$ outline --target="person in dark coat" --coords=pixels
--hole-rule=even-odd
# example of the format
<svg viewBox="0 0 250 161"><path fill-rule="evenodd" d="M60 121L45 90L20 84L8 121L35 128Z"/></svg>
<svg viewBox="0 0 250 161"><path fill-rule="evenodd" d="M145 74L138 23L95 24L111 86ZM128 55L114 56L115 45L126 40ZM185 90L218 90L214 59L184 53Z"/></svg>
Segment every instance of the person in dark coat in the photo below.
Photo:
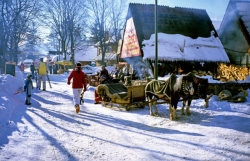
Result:
<svg viewBox="0 0 250 161"><path fill-rule="evenodd" d="M77 63L76 66L76 67L70 74L68 78L67 84L70 85L70 82L72 78L73 80L72 86L73 94L73 101L75 105L76 113L79 113L80 109L80 96L83 89L84 89L84 93L87 89L86 84L86 80L85 75L81 68L81 63Z"/></svg>
<svg viewBox="0 0 250 161"><path fill-rule="evenodd" d="M32 76L33 75L28 74L27 77L26 81L25 79L24 92L26 93L26 97L25 104L27 105L31 105L31 101L30 103L31 97L31 90L33 89Z"/></svg>
<svg viewBox="0 0 250 161"><path fill-rule="evenodd" d="M102 76L106 76L104 77L109 80L109 75L108 70L104 67L106 66L102 66L101 70L99 74L99 80L102 85L101 78Z"/></svg>
<svg viewBox="0 0 250 161"><path fill-rule="evenodd" d="M33 77L31 78L34 79L34 75L35 67L33 62L30 66L30 70L32 74Z"/></svg>
<svg viewBox="0 0 250 161"><path fill-rule="evenodd" d="M120 72L118 67L115 68L115 72L114 75L115 73L115 78L118 78L119 72Z"/></svg>
<svg viewBox="0 0 250 161"><path fill-rule="evenodd" d="M96 90L94 91L94 95L95 103L93 104L97 104L101 103L102 99L100 95L97 94ZM102 75L100 78L100 84L109 84L110 82L105 75Z"/></svg>

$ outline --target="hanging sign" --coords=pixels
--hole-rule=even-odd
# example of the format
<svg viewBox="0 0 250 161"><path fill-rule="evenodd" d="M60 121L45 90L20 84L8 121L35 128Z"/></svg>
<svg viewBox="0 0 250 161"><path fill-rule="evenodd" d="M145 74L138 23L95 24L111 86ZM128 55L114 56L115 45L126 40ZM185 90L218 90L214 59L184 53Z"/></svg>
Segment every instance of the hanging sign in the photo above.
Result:
<svg viewBox="0 0 250 161"><path fill-rule="evenodd" d="M139 45L133 20L133 18L131 18L127 20L126 27L124 35L124 38L122 47L121 58L126 58L138 56L141 56L140 46Z"/></svg>

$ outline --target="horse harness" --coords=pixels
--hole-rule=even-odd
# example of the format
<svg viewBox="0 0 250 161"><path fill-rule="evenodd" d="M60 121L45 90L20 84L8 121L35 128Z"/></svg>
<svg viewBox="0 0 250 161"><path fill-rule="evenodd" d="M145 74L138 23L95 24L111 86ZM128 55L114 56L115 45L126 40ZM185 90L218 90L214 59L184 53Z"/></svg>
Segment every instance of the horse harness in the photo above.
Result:
<svg viewBox="0 0 250 161"><path fill-rule="evenodd" d="M189 96L191 94L189 92L192 87L193 89L193 85L192 82L191 82L187 80L183 80L182 83L181 89L177 92L181 92L179 93L182 94L185 96Z"/></svg>

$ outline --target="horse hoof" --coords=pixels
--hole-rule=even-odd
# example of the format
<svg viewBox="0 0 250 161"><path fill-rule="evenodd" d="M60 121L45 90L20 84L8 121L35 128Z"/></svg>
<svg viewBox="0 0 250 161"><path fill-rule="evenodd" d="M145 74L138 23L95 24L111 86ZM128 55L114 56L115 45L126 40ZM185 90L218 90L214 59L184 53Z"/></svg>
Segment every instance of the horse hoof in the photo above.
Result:
<svg viewBox="0 0 250 161"><path fill-rule="evenodd" d="M173 115L170 114L170 118L169 118L172 122L174 120Z"/></svg>

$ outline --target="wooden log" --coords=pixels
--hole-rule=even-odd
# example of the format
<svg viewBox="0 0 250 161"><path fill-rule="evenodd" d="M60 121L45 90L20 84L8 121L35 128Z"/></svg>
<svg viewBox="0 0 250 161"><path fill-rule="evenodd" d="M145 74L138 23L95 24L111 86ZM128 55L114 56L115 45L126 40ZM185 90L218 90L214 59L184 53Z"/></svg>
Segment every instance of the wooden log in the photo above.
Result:
<svg viewBox="0 0 250 161"><path fill-rule="evenodd" d="M220 64L219 65L217 70L218 70L217 74L218 72L218 78L222 78L221 77L225 78L229 80L245 80L247 75L249 75L250 74L250 70L248 68L244 67L240 67L232 65L227 65L222 63Z"/></svg>

